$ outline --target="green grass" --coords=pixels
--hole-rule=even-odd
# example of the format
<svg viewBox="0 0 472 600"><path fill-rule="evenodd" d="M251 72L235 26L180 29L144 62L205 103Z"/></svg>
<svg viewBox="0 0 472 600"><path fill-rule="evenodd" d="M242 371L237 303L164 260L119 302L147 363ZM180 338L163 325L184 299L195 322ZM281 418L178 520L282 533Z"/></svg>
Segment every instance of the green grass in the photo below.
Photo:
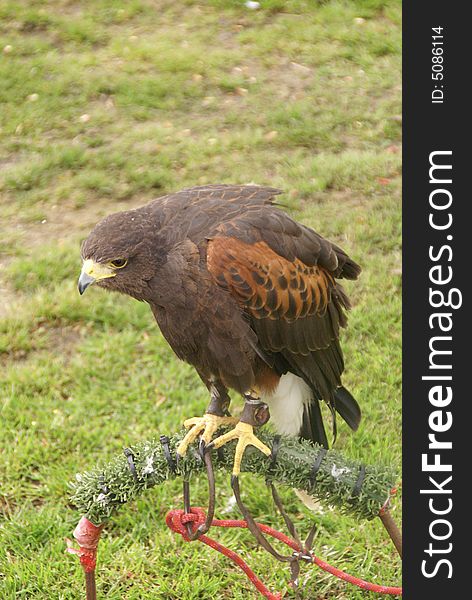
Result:
<svg viewBox="0 0 472 600"><path fill-rule="evenodd" d="M270 184L286 190L282 201L293 215L344 247L365 269L359 281L346 286L354 305L343 340L346 362L345 382L362 404L364 419L355 436L341 424L337 447L355 459L401 465L401 393L400 36L401 12L399 0L307 1L263 0L261 10L249 11L242 1L97 0L85 2L5 1L0 7L0 209L2 213L0 243L0 548L0 598L84 598L82 575L74 558L64 554L64 538L71 535L79 516L69 504L67 483L75 473L113 455L132 442L176 430L184 418L203 412L208 395L191 368L176 359L158 331L147 306L94 289L81 299L74 288L80 266L79 242L104 214L141 204L158 195L187 186L213 182ZM127 507L107 526L99 551L98 595L112 599L195 599L256 597L246 579L224 559L198 544L185 544L164 527L165 511L182 503L179 483L171 482ZM317 516L316 553L343 569L378 583L399 583L399 562L379 523L360 523L326 509ZM273 562L244 531L221 533L225 544L241 552L273 590L286 589L287 569ZM366 594L315 569L303 569L304 599L362 599ZM244 478L245 500L259 520L282 528L263 482ZM281 490L289 511L306 534L313 518L289 490ZM231 497L228 479L218 476L218 510L220 515ZM195 484L194 503L205 503L205 480ZM238 518L231 507L225 516Z"/></svg>

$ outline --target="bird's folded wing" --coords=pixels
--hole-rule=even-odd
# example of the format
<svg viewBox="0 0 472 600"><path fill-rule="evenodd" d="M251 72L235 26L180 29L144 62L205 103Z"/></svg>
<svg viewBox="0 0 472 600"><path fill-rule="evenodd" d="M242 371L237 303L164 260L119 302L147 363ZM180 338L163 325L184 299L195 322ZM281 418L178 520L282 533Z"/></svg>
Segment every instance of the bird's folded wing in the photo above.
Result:
<svg viewBox="0 0 472 600"><path fill-rule="evenodd" d="M331 272L318 265L307 266L298 257L291 261L277 254L264 242L249 244L238 239L229 237L216 237L208 243L207 266L219 285L229 290L251 316L261 344L265 349L273 351L289 350L294 353L306 355L313 351L328 348L339 335L339 327L347 324L343 309L348 307L347 299Z"/></svg>

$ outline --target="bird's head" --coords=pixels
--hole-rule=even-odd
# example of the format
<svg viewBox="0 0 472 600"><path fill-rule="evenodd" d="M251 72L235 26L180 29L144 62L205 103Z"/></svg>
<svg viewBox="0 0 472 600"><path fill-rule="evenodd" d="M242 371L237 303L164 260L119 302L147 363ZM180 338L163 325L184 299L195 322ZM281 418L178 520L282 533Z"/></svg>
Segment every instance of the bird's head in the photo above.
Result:
<svg viewBox="0 0 472 600"><path fill-rule="evenodd" d="M80 276L78 282L78 289L81 295L90 285L95 284L106 289L127 294L141 300L145 300L148 290L148 282L155 275L157 264L156 260L151 259L153 255L152 248L155 244L155 231L150 222L149 215L145 212L137 210L132 210L113 214L105 218L97 224L83 243L81 249L81 254L83 262Z"/></svg>

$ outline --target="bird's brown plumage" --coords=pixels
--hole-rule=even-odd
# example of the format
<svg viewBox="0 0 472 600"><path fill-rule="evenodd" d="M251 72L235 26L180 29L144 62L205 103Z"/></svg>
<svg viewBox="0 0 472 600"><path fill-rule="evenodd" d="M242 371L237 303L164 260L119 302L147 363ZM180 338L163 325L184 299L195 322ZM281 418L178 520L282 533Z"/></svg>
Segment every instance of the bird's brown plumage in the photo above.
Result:
<svg viewBox="0 0 472 600"><path fill-rule="evenodd" d="M100 262L120 258L128 259L128 264L113 277L97 283L148 302L165 337L178 356L193 365L207 385L216 380L243 393L257 386L273 388L283 373L291 372L305 380L313 391L315 420L320 421L318 401L323 399L355 428L360 418L356 402L341 385L341 376L344 366L339 340L339 329L346 325L345 309L350 305L337 279L356 279L361 269L344 251L309 228L295 221L273 203L278 190L266 187L213 185L188 189L158 199L139 209L111 215L98 224L82 246L82 257ZM315 428L305 427L303 434L309 437L323 437L319 422Z"/></svg>

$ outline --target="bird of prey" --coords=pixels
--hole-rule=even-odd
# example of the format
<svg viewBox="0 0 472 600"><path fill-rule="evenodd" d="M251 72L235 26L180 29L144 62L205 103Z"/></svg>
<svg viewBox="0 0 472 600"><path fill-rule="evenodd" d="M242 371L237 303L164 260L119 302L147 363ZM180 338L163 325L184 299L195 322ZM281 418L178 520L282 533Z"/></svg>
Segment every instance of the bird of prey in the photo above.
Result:
<svg viewBox="0 0 472 600"><path fill-rule="evenodd" d="M237 439L233 473L238 476L244 449L252 444L268 456L272 451L254 435L253 427L266 422L270 414L278 433L303 437L328 446L320 405L323 400L331 410L334 433L336 412L356 431L361 415L357 402L341 383L344 362L339 340L340 328L346 326L349 301L337 279L357 279L361 269L343 250L308 227L295 221L274 202L280 190L254 185L208 185L183 190L157 199L142 207L110 215L98 223L84 242L81 249L83 263L78 285L81 295L90 284L129 295L148 304L164 336L177 356L194 366L209 391L210 403L205 415L187 420L184 424L189 431L176 451L181 456L200 435L202 443L216 448L233 439ZM240 419L229 416L229 388L245 397L245 405ZM213 440L219 426L234 425L233 429Z"/></svg>

